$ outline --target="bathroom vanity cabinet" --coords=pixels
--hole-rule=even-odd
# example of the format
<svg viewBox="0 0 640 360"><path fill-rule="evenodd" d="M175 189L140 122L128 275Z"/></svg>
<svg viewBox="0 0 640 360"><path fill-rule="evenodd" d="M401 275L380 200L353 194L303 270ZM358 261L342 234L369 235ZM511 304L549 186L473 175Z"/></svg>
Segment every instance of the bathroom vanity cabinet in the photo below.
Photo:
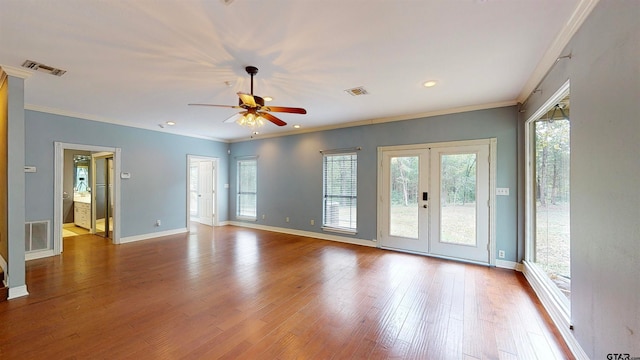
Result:
<svg viewBox="0 0 640 360"><path fill-rule="evenodd" d="M74 201L74 221L75 225L83 228L90 229L91 227L91 204L89 203Z"/></svg>

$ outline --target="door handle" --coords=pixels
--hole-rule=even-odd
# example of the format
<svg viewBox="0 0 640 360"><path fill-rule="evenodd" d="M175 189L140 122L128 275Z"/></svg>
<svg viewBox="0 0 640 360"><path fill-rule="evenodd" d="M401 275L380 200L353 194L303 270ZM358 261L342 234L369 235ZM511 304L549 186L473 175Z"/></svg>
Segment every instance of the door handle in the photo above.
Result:
<svg viewBox="0 0 640 360"><path fill-rule="evenodd" d="M428 206L429 205L425 204L424 203L423 208L428 208Z"/></svg>

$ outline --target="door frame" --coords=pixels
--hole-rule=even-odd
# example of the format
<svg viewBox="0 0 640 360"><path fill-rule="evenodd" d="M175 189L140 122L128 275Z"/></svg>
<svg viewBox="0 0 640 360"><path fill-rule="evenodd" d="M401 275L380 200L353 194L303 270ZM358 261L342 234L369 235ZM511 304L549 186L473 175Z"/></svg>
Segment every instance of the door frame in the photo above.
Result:
<svg viewBox="0 0 640 360"><path fill-rule="evenodd" d="M62 226L63 220L63 203L62 199L63 195L64 167L64 150L79 150L95 152L109 152L113 153L114 163L114 182L113 187L115 207L114 206L113 223L112 244L120 244L121 182L121 178L119 175L121 172L121 148L78 144L59 142L54 142L54 210L53 233L53 255L58 255L62 252L63 248Z"/></svg>
<svg viewBox="0 0 640 360"><path fill-rule="evenodd" d="M214 203L213 210L213 226L219 226L218 211L218 195L219 189L217 181L218 181L219 158L204 156L187 154L186 171L187 175L186 188L186 219L187 229L190 229L191 224L190 205L191 207L190 191L191 171L190 173L191 162L194 160L201 160L212 161L214 169L212 181L213 181L214 189L213 199Z"/></svg>
<svg viewBox="0 0 640 360"><path fill-rule="evenodd" d="M495 208L496 198L496 182L497 138L488 138L486 139L451 141L405 145L379 146L377 159L378 163L377 178L377 236L382 238L383 225L383 198L384 194L383 183L383 153L386 151L426 149L430 148L478 145L489 145L489 221L488 225L489 229L488 248L489 262L487 263L461 259L427 253L419 253L419 254L428 256L455 260L465 262L475 263L483 265L495 266L496 262ZM377 247L381 249L381 242L377 242Z"/></svg>

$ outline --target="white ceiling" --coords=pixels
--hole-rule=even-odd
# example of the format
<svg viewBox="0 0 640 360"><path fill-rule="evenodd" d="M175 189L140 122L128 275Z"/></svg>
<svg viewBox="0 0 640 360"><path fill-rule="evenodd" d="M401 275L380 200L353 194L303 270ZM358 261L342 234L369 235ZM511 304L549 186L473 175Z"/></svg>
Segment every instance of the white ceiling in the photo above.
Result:
<svg viewBox="0 0 640 360"><path fill-rule="evenodd" d="M251 132L233 123L221 123L235 112L226 108L188 107L187 103L198 102L233 105L237 103L236 91L250 92L249 77L243 68L248 64L260 68L255 80L254 94L275 98L271 105L305 107L308 115L276 114L290 125L281 128L268 123L261 134L272 134L338 126L348 123L407 118L415 115L513 104L527 95L546 72L544 60L553 49L582 0L236 0L226 6L222 0L121 0L107 1L85 0L0 0L0 66L18 68L28 59L68 71L62 78L36 71L25 80L25 108L193 136L227 140L246 138ZM353 97L343 90L364 86L370 95ZM434 88L424 88L421 83L433 79L439 82ZM160 128L166 121L176 121L176 126ZM302 130L293 130L292 124L301 124Z"/></svg>

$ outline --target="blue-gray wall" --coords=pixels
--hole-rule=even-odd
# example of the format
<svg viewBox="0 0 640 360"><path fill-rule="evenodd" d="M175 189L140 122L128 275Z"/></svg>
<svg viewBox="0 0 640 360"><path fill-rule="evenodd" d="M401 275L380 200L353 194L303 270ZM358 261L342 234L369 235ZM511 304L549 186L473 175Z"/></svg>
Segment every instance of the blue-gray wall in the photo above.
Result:
<svg viewBox="0 0 640 360"><path fill-rule="evenodd" d="M53 220L54 164L54 142L59 142L121 148L121 171L131 172L131 179L121 179L121 236L125 237L186 228L187 186L187 154L220 158L217 188L223 189L228 180L228 144L219 142L74 118L27 110L25 114L26 147L25 164L37 167L37 173L26 174L26 221ZM218 214L220 221L227 221L227 191L218 193L218 200L221 205ZM154 226L156 218L162 220L162 226L158 227Z"/></svg>
<svg viewBox="0 0 640 360"><path fill-rule="evenodd" d="M571 285L571 321L574 327L574 336L591 359L605 359L609 353L627 353L632 357L640 355L640 20L640 0L602 0L597 5L566 48L563 54L572 53L573 59L560 61L541 86L542 92L534 94L527 105L526 119L569 78L571 86Z"/></svg>
<svg viewBox="0 0 640 360"><path fill-rule="evenodd" d="M358 153L358 234L354 237L365 240L376 239L377 217L377 147L386 146L490 138L497 138L497 186L511 188L511 196L497 196L496 213L496 237L497 249L506 251L505 260L522 261L516 255L518 247L523 246L517 242L517 140L517 111L515 107L498 108L418 119L354 127L264 139L257 139L231 144L230 175L230 200L229 209L230 219L235 219L236 159L243 156L258 156L258 224L306 231L321 232L322 208L322 157L318 150L363 147ZM310 225L310 219L315 220L315 226ZM286 224L285 217L290 217L290 222Z"/></svg>

